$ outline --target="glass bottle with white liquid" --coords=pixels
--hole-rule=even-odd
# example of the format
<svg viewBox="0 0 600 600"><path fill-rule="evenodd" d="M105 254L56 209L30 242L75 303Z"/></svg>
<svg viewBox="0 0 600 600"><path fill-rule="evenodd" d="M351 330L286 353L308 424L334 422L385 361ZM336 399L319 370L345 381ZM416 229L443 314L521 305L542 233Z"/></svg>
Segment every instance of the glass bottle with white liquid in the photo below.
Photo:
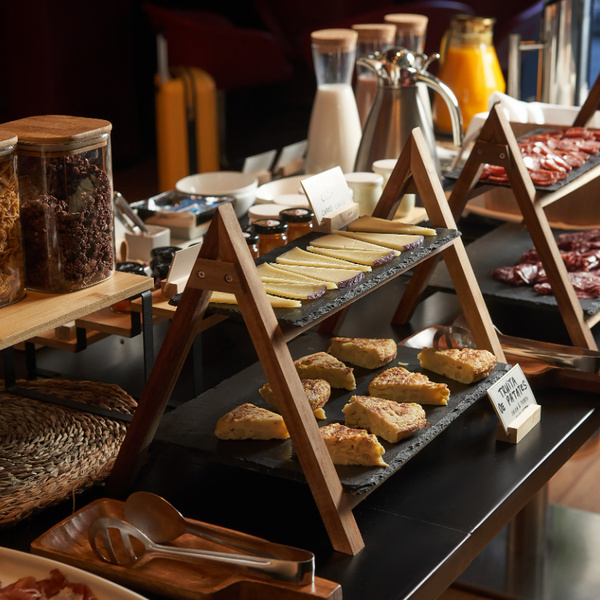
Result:
<svg viewBox="0 0 600 600"><path fill-rule="evenodd" d="M307 173L316 174L336 166L340 167L344 173L352 172L361 138L362 132L358 110L351 82L354 67L358 34L350 29L324 29L311 33L312 50L317 84L317 89L309 123L307 152L305 169Z"/></svg>

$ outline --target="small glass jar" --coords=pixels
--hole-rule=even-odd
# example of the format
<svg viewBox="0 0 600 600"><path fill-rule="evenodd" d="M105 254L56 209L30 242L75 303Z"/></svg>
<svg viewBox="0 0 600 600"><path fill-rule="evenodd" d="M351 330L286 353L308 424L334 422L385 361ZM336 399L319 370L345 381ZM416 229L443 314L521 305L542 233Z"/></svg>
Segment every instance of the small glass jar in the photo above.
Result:
<svg viewBox="0 0 600 600"><path fill-rule="evenodd" d="M19 218L19 195L14 152L17 142L17 137L13 132L5 131L0 131L0 307L6 306L23 298L25 294L25 275L21 228Z"/></svg>
<svg viewBox="0 0 600 600"><path fill-rule="evenodd" d="M311 210L303 208L289 208L280 211L279 213L280 219L286 222L288 226L288 242L301 237L311 232L313 227L312 223L314 214Z"/></svg>
<svg viewBox="0 0 600 600"><path fill-rule="evenodd" d="M256 259L260 255L258 246L259 238L259 234L251 231L242 231L245 238L250 252L252 257Z"/></svg>
<svg viewBox="0 0 600 600"><path fill-rule="evenodd" d="M258 249L261 256L276 248L283 246L288 242L287 236L288 226L286 222L276 219L264 219L256 221L253 225L253 229L259 236Z"/></svg>
<svg viewBox="0 0 600 600"><path fill-rule="evenodd" d="M105 120L63 116L47 115L21 119L6 124L18 137L16 151L20 201L20 215L25 257L26 287L43 292L61 293L79 290L101 282L111 277L115 269L113 210L113 187L110 139L111 124Z"/></svg>

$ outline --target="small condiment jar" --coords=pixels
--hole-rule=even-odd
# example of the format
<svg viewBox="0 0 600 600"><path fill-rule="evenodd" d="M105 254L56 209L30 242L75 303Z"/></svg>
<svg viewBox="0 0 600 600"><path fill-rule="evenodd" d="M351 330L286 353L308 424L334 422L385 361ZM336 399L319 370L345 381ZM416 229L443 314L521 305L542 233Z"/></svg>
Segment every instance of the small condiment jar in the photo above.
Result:
<svg viewBox="0 0 600 600"><path fill-rule="evenodd" d="M383 175L372 172L353 172L344 175L347 183L353 193L353 201L359 204L359 216L370 216L378 202L382 194L384 179Z"/></svg>
<svg viewBox="0 0 600 600"><path fill-rule="evenodd" d="M288 225L286 222L276 219L263 219L256 221L253 225L253 229L259 236L258 249L261 256L274 249L285 245L288 241L287 237Z"/></svg>
<svg viewBox="0 0 600 600"><path fill-rule="evenodd" d="M252 257L256 258L260 255L258 246L259 238L259 234L251 231L242 231L245 238Z"/></svg>
<svg viewBox="0 0 600 600"><path fill-rule="evenodd" d="M291 241L303 236L311 232L313 227L312 222L314 215L311 210L303 208L289 208L280 211L279 215L281 220L285 221L288 225L288 241Z"/></svg>

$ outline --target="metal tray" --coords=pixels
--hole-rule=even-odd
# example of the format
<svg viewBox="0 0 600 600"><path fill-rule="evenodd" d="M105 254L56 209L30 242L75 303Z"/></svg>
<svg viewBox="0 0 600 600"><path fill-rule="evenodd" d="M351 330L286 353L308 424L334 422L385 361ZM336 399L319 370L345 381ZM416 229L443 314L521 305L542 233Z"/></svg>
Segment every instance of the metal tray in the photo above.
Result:
<svg viewBox="0 0 600 600"><path fill-rule="evenodd" d="M175 444L195 451L208 460L298 481L305 481L291 441L219 440L214 434L215 423L223 414L245 402L268 408L258 391L266 381L262 365L256 363L198 397L180 406L164 416L154 439L155 443ZM332 422L345 422L342 409L353 394L368 395L368 385L376 374L399 363L412 371L424 372L434 381L447 383L451 392L448 406L424 406L430 426L418 432L413 436L394 444L380 440L385 449L384 459L389 467L336 466L345 491L355 495L362 495L375 489L446 428L473 403L485 396L488 387L508 370L508 365L499 364L489 377L472 385L465 385L421 369L417 358L418 350L399 346L397 358L382 368L375 370L354 367L357 389L350 391L334 389L324 409L328 418L318 421L319 427ZM329 338L312 332L295 340L290 349L293 359L315 352L327 350Z"/></svg>

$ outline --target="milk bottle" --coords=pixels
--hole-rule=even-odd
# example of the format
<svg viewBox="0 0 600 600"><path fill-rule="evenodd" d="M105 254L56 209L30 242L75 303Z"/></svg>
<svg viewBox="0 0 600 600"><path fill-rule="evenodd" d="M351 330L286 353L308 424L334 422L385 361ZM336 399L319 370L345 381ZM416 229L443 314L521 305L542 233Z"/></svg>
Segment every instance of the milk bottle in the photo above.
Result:
<svg viewBox="0 0 600 600"><path fill-rule="evenodd" d="M309 123L307 152L305 169L307 173L316 174L339 165L343 172L352 172L362 133L357 104L351 84L358 34L350 29L326 29L313 32L311 36L313 57L317 82L317 89Z"/></svg>

